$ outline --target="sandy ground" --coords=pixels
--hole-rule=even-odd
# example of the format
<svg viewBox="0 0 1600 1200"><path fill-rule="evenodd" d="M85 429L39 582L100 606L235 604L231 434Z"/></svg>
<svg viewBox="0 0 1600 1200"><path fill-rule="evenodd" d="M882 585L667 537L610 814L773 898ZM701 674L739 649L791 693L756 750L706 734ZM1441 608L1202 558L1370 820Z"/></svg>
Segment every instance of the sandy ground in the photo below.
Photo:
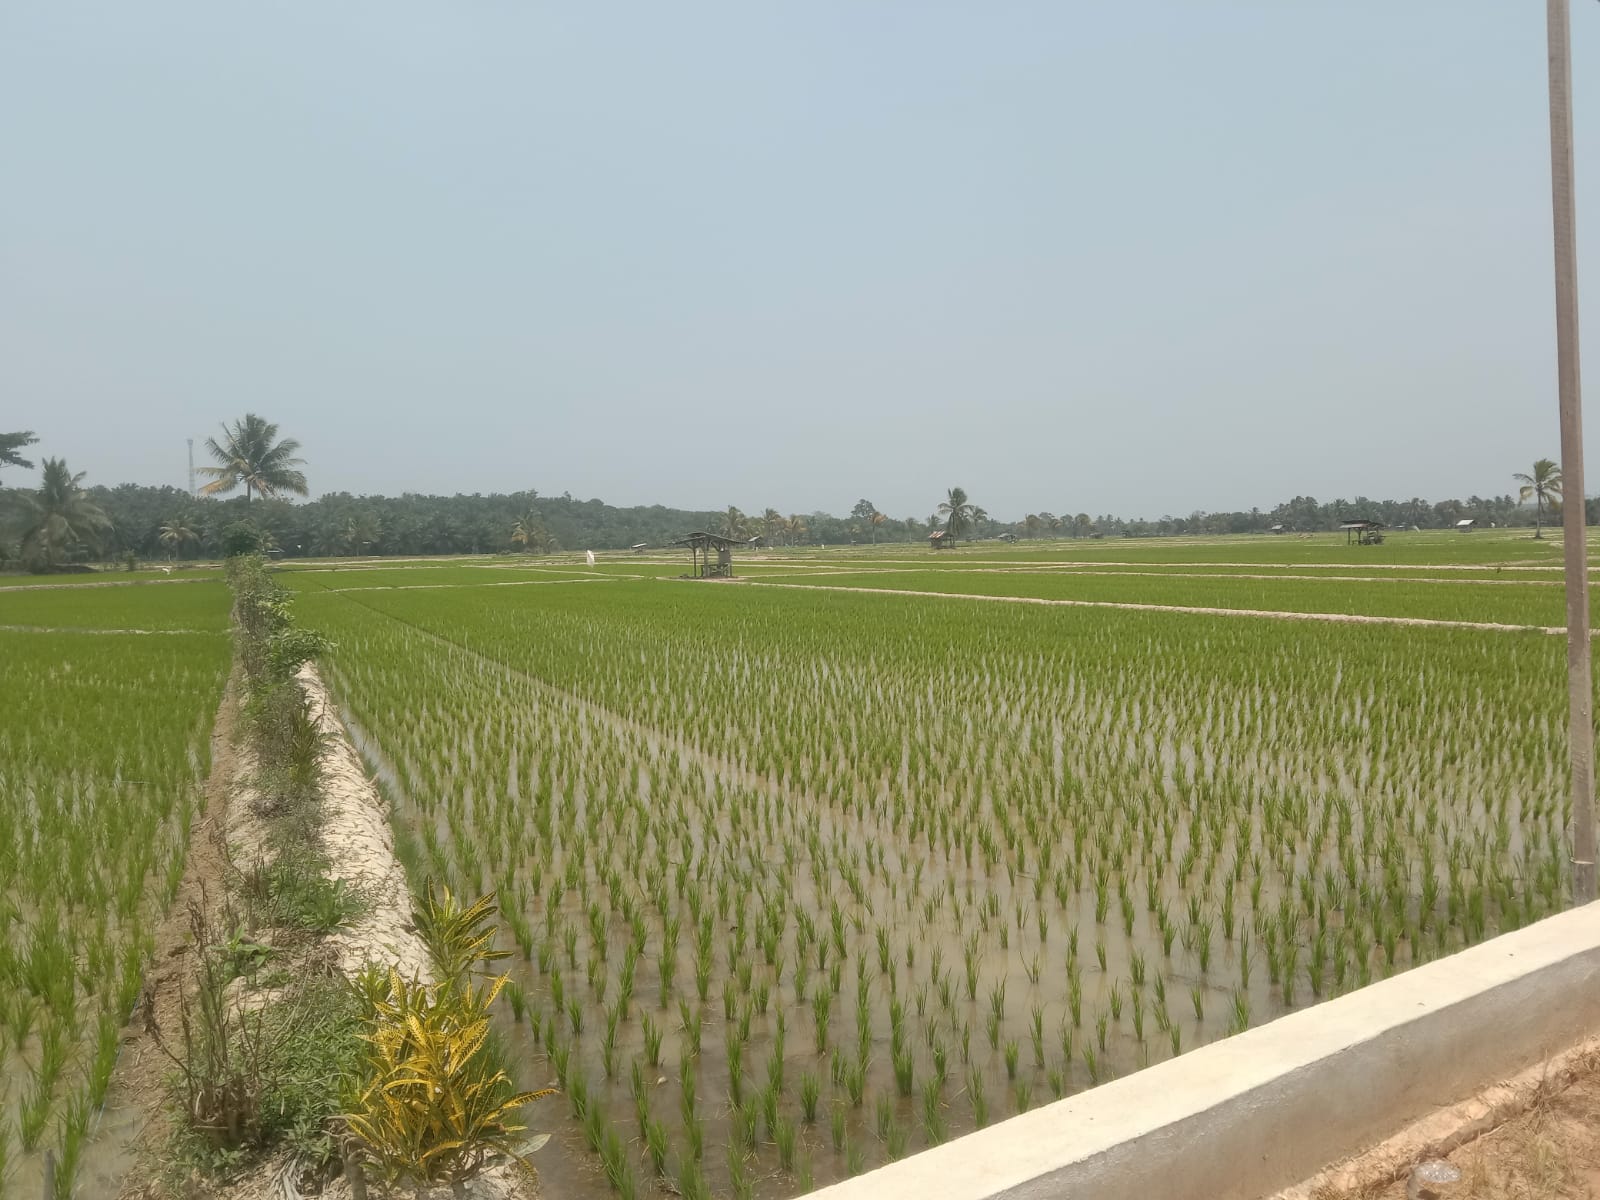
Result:
<svg viewBox="0 0 1600 1200"><path fill-rule="evenodd" d="M1416 1163L1444 1159L1459 1169L1460 1181L1435 1190L1440 1199L1457 1197L1488 1200L1600 1200L1600 1041L1597 1037L1510 1080L1503 1081L1464 1102L1434 1112L1387 1141L1277 1196L1272 1200L1405 1200L1410 1173Z"/></svg>
<svg viewBox="0 0 1600 1200"><path fill-rule="evenodd" d="M372 901L367 915L324 940L339 951L341 970L351 976L367 962L393 964L404 977L432 980L432 963L424 944L410 927L411 898L403 869L395 857L387 807L363 766L314 667L308 664L300 670L300 679L327 740L322 765L325 823L324 846L330 861L328 877L348 883Z"/></svg>
<svg viewBox="0 0 1600 1200"><path fill-rule="evenodd" d="M1424 618L1223 608L1129 602L1099 601L987 595L889 588L837 587L804 584L768 582L764 579L748 577L740 581L757 587L970 600L1002 603L1166 613L1359 624L1451 628L1501 632L1538 632L1552 635L1565 633L1566 628Z"/></svg>
<svg viewBox="0 0 1600 1200"><path fill-rule="evenodd" d="M115 635L161 636L171 635L202 636L225 636L222 631L177 628L156 630L135 628L56 627L8 624L0 626L0 632L52 634Z"/></svg>

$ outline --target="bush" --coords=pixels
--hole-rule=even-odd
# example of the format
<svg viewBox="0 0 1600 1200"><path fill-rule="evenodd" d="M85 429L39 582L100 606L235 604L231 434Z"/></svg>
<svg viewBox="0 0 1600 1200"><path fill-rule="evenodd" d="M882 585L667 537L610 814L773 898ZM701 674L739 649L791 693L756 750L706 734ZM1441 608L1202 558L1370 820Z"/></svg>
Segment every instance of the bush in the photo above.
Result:
<svg viewBox="0 0 1600 1200"><path fill-rule="evenodd" d="M544 1142L544 1137L520 1144L524 1127L513 1120L519 1108L550 1091L517 1093L492 1051L489 1010L509 977L501 974L474 986L473 968L502 955L489 950L495 930L481 925L495 910L492 895L462 909L447 892L438 899L430 888L425 902L412 916L419 929L427 929L430 948L446 978L432 986L404 979L391 969L385 986L370 972L357 981L355 990L367 1007L367 1068L354 1111L347 1115L348 1126L388 1185L405 1179L420 1183L448 1182L458 1190L495 1154L518 1158Z"/></svg>
<svg viewBox="0 0 1600 1200"><path fill-rule="evenodd" d="M264 1147L286 1142L315 1168L327 1165L334 1153L329 1121L341 1110L342 1082L356 1071L363 1058L362 1008L355 994L341 980L315 977L289 989L283 996L253 1011L228 995L228 983L239 974L241 943L238 938L217 940L199 905L190 908L191 933L204 951L198 955L193 1000L186 998L180 1011L180 1045L171 1045L158 1031L158 1044L177 1068L171 1085L183 1118L177 1137L176 1164L219 1173L239 1166Z"/></svg>
<svg viewBox="0 0 1600 1200"><path fill-rule="evenodd" d="M220 541L224 557L230 559L237 557L263 554L271 547L272 537L252 521L242 520L231 523L223 528L220 534Z"/></svg>

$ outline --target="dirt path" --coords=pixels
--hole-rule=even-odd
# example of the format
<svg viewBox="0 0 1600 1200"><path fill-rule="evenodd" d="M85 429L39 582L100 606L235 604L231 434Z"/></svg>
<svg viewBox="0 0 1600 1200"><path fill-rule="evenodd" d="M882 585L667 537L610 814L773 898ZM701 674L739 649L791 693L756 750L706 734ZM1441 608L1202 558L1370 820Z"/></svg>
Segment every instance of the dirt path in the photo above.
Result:
<svg viewBox="0 0 1600 1200"><path fill-rule="evenodd" d="M411 928L411 892L403 869L395 856L387 806L363 765L316 668L307 663L298 674L326 740L322 764L325 851L329 860L328 878L346 882L370 899L371 910L324 940L339 953L341 972L350 977L369 961L395 966L406 978L433 980L433 965L425 945Z"/></svg>
<svg viewBox="0 0 1600 1200"><path fill-rule="evenodd" d="M190 907L196 904L214 913L225 893L228 857L225 834L229 805L239 767L235 741L240 712L239 681L236 671L226 683L211 736L211 768L205 785L205 808L192 824L185 873L178 892L158 930L142 996L123 1035L123 1047L108 1095L107 1126L122 1132L85 1156L84 1194L112 1195L120 1185L124 1197L143 1196L157 1150L167 1141L171 1125L163 1106L164 1078L172 1065L156 1042L155 1031L175 1032L179 1027L179 999L191 972ZM126 1180L116 1178L118 1164L126 1169ZM104 1174L95 1170L97 1161L105 1165Z"/></svg>
<svg viewBox="0 0 1600 1200"><path fill-rule="evenodd" d="M1564 587L1563 580L1545 578L1525 579L1448 578L1433 576L1394 576L1268 574L1229 570L1210 572L1191 571L1107 570L1098 568L1081 569L1071 566L1032 569L1004 568L991 571L987 568L971 569L971 573L1005 573L1032 577L1041 575L1078 577L1139 578L1274 581L1295 581L1325 583L1425 584L1463 586Z"/></svg>
<svg viewBox="0 0 1600 1200"><path fill-rule="evenodd" d="M1100 608L1130 611L1339 623L1463 629L1499 632L1536 632L1549 635L1564 634L1566 628L1436 619L1366 615L1223 608L1131 602L1097 601L939 592L907 589L850 587L788 583L772 583L759 578L746 577L742 582L753 587L796 589L839 593L921 597L1065 607Z"/></svg>
<svg viewBox="0 0 1600 1200"><path fill-rule="evenodd" d="M124 635L152 635L211 636L226 637L226 631L189 629L182 628L166 629L80 627L56 627L25 625L0 625L0 632L40 634Z"/></svg>
<svg viewBox="0 0 1600 1200"><path fill-rule="evenodd" d="M145 578L102 580L75 582L0 585L0 593L49 590L164 585L174 585L215 582L224 578L219 570L213 577L188 577L180 579L160 578Z"/></svg>
<svg viewBox="0 0 1600 1200"><path fill-rule="evenodd" d="M609 581L622 577L614 574L605 574L589 578L546 580L529 580L436 584L388 584L338 588L332 587L321 587L322 592L336 594L352 592L413 590L449 590L487 588L504 588L596 583ZM646 578L639 576L627 576L631 578Z"/></svg>
<svg viewBox="0 0 1600 1200"><path fill-rule="evenodd" d="M1416 1163L1444 1158L1461 1171L1461 1180L1441 1195L1474 1200L1594 1200L1600 1196L1600 1040L1593 1039L1457 1105L1432 1113L1393 1138L1312 1179L1278 1194L1271 1200L1405 1200L1410 1172Z"/></svg>
<svg viewBox="0 0 1600 1200"><path fill-rule="evenodd" d="M859 565L866 570L880 566L914 570L940 569L928 565L936 562L964 571L998 568L1024 568L1049 571L1081 567L1090 569L1108 567L1149 568L1171 567L1182 568L1212 567L1263 570L1279 567L1295 570L1450 571L1562 572L1562 563L1556 558L1545 564L1527 561L1444 564L1440 563L1301 562L1287 563L1192 560L1177 561L1157 560L1128 561L1092 558L1008 560L1004 559L922 559L906 557L888 558L844 557L839 565ZM752 560L778 565L825 561L820 559L796 559L778 558ZM1600 573L1600 564L1589 567L1590 573Z"/></svg>

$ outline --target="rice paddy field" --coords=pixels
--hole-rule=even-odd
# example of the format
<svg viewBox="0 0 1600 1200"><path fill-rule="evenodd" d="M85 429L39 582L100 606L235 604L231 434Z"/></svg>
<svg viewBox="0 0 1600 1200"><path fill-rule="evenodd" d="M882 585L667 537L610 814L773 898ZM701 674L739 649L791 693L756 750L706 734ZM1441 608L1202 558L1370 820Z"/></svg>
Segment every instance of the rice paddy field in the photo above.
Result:
<svg viewBox="0 0 1600 1200"><path fill-rule="evenodd" d="M67 585L50 589L0 590L0 876L0 1195L40 1196L40 1162L46 1149L56 1154L63 1190L78 1176L78 1195L96 1195L94 1171L78 1172L97 1130L127 1019L139 995L152 934L183 875L191 819L201 802L210 753L209 734L230 661L227 589L214 581L161 587Z"/></svg>
<svg viewBox="0 0 1600 1200"><path fill-rule="evenodd" d="M433 877L466 894L497 890L514 980L500 998L500 1037L520 1083L563 1089L526 1115L556 1138L537 1158L551 1195L654 1194L784 1197L845 1177L1536 920L1566 903L1568 822L1560 543L1487 532L1395 535L1381 547L1346 546L1342 537L1191 539L782 551L739 557L736 582L683 581L686 559L667 554L556 558L285 564L299 618L337 643L322 667L360 750L393 804L398 847L416 885ZM156 583L0 587L0 815L16 835L0 843L0 1173L24 1182L40 1150L92 1130L153 922L179 881L227 663L227 592L213 573Z"/></svg>
<svg viewBox="0 0 1600 1200"><path fill-rule="evenodd" d="M676 557L608 558L595 569L553 560L294 570L301 617L338 643L325 669L364 754L391 798L408 868L468 893L497 889L515 977L503 1000L502 1033L524 1083L559 1082L565 1098L530 1115L558 1138L540 1157L547 1184L565 1195L653 1192L657 1174L684 1194L787 1196L874 1166L1532 921L1564 905L1567 882L1563 646L1558 544L1501 535L1412 535L1361 548L1337 538L1141 542L777 552L739 561L739 582L683 581Z"/></svg>

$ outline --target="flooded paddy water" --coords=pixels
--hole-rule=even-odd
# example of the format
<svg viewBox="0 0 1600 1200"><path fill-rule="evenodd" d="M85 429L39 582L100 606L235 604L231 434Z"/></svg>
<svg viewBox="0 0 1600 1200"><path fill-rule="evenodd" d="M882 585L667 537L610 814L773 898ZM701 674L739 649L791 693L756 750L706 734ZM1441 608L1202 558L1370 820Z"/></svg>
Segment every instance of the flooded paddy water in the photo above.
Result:
<svg viewBox="0 0 1600 1200"><path fill-rule="evenodd" d="M1538 635L1385 627L1314 627L1178 614L1056 612L971 602L622 580L576 592L307 596L306 615L338 640L330 678L395 806L412 878L437 877L466 892L498 890L513 979L498 1021L520 1082L563 1089L527 1115L556 1136L538 1163L549 1185L571 1195L636 1194L658 1176L685 1194L787 1195L846 1176L1141 1067L1536 918L1564 902L1566 849L1559 639Z"/></svg>

